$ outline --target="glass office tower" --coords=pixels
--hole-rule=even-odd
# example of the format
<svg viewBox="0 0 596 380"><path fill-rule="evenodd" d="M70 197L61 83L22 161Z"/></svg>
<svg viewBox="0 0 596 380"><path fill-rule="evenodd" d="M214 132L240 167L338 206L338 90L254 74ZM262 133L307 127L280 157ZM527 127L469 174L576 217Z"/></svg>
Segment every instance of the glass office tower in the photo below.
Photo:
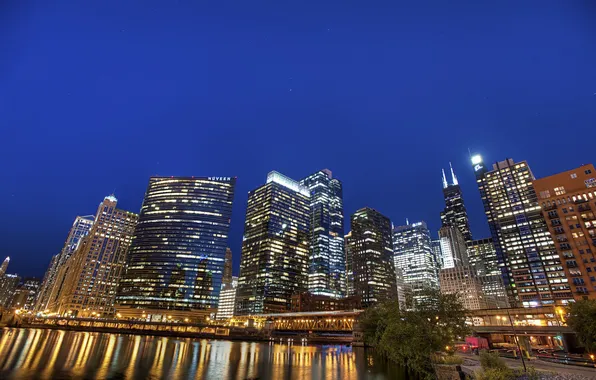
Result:
<svg viewBox="0 0 596 380"><path fill-rule="evenodd" d="M222 281L236 178L232 177L151 177L147 189L127 262L127 270L121 281L117 302L117 309L124 317L143 318L154 320L202 318L217 308Z"/></svg>
<svg viewBox="0 0 596 380"><path fill-rule="evenodd" d="M290 310L292 294L303 292L307 289L310 238L310 190L299 183L273 170L267 177L267 183L254 190L249 192L248 204L246 214L239 278L236 296L236 306L235 315L247 315L282 312Z"/></svg>
<svg viewBox="0 0 596 380"><path fill-rule="evenodd" d="M396 279L396 273L393 260L393 249L390 219L373 209L369 208L362 208L354 213L351 218L350 252L352 264L354 291L355 295L360 296L363 305L368 306L381 301L398 299Z"/></svg>
<svg viewBox="0 0 596 380"><path fill-rule="evenodd" d="M311 175L299 182L310 190L311 223L310 228L310 255L308 289L313 294L329 296L336 298L346 297L346 275L345 270L346 266L344 248L344 222L342 184L338 179L332 177L332 172L325 169Z"/></svg>

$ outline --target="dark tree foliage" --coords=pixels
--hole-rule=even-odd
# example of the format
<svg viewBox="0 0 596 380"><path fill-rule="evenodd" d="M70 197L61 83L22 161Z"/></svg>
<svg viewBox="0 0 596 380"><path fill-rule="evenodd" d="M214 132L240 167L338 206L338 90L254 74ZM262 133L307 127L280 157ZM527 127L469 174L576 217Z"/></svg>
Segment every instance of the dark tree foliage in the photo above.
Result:
<svg viewBox="0 0 596 380"><path fill-rule="evenodd" d="M567 324L575 331L578 341L587 351L592 353L596 351L596 300L581 300L570 304L568 311Z"/></svg>
<svg viewBox="0 0 596 380"><path fill-rule="evenodd" d="M368 309L363 314L359 321L364 333L365 342L370 345L393 361L408 368L424 377L433 378L434 374L430 357L437 351L445 351L447 347L452 345L470 332L466 324L466 312L457 294L446 295L435 289L426 289L422 294L421 300L415 303L415 310L400 310L398 303L394 301L383 303Z"/></svg>

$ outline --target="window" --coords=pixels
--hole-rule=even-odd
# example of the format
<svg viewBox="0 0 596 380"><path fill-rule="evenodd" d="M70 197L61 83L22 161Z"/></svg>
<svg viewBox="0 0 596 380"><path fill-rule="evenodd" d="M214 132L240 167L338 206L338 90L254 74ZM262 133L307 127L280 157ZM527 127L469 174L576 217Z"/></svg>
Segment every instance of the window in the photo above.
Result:
<svg viewBox="0 0 596 380"><path fill-rule="evenodd" d="M577 179L577 174L575 173L571 173L571 178L575 179L576 177Z"/></svg>
<svg viewBox="0 0 596 380"><path fill-rule="evenodd" d="M592 173L590 169L587 170L586 169L584 173L587 175L591 174Z"/></svg>
<svg viewBox="0 0 596 380"><path fill-rule="evenodd" d="M554 188L555 194L557 195L561 195L565 194L565 188L562 186Z"/></svg>

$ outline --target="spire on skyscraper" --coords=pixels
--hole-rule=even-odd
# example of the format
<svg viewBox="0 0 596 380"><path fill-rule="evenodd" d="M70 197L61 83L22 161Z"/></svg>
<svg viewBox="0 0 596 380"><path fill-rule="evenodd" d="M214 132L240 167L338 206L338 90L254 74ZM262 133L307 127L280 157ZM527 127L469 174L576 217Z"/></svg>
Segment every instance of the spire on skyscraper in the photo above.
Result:
<svg viewBox="0 0 596 380"><path fill-rule="evenodd" d="M443 168L442 170L442 174L443 188L447 188L448 186L447 179L446 181L446 176Z"/></svg>
<svg viewBox="0 0 596 380"><path fill-rule="evenodd" d="M7 269L8 266L10 261L10 257L6 257L1 266L0 267L0 277L1 277L6 273Z"/></svg>
<svg viewBox="0 0 596 380"><path fill-rule="evenodd" d="M454 185L458 185L458 181L457 178L454 173L451 162L449 163L452 177L452 184Z"/></svg>

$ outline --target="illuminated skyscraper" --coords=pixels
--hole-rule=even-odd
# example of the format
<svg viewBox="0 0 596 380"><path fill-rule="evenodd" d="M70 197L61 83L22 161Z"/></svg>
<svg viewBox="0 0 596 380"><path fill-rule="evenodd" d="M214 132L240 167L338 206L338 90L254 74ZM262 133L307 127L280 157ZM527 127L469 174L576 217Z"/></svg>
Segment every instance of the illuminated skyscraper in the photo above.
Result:
<svg viewBox="0 0 596 380"><path fill-rule="evenodd" d="M6 272L10 261L10 257L6 257L1 266L0 267L0 279Z"/></svg>
<svg viewBox="0 0 596 380"><path fill-rule="evenodd" d="M451 184L448 183L444 171L442 172L443 176L443 191L445 202L445 208L441 215L442 226L450 225L457 227L462 234L465 241L471 241L472 237L467 212L464 203L461 189L450 162L450 168L452 180Z"/></svg>
<svg viewBox="0 0 596 380"><path fill-rule="evenodd" d="M18 285L20 280L19 276L15 274L9 274L5 273L0 279L0 308L8 308L10 307Z"/></svg>
<svg viewBox="0 0 596 380"><path fill-rule="evenodd" d="M534 177L526 161L515 162L511 159L495 163L490 171L485 167L481 157L477 156L471 157L481 197L484 205L504 284L507 290L511 307L530 307L561 304L565 304L573 298L558 254L556 250L545 219L542 215L536 192L532 183Z"/></svg>
<svg viewBox="0 0 596 380"><path fill-rule="evenodd" d="M351 251L355 295L360 296L364 306L369 306L377 302L389 300L398 300L395 269L393 259L393 248L391 232L391 220L372 208L362 208L354 213L351 218Z"/></svg>
<svg viewBox="0 0 596 380"><path fill-rule="evenodd" d="M484 239L474 240L467 243L467 252L470 265L474 267L482 284L482 288L490 307L498 307L500 308L509 307L509 302L506 290L504 286L492 238L486 238Z"/></svg>
<svg viewBox="0 0 596 380"><path fill-rule="evenodd" d="M536 180L533 183L539 198L543 215L548 221L548 227L554 239L559 256L564 265L564 269L575 300L590 299L596 299L596 169L591 163L574 169Z"/></svg>
<svg viewBox="0 0 596 380"><path fill-rule="evenodd" d="M404 283L410 285L415 300L419 299L419 293L426 287L439 288L439 273L440 263L438 258L434 254L431 245L431 236L426 224L424 221L401 226L396 226L393 230L393 243L395 267L402 271Z"/></svg>
<svg viewBox="0 0 596 380"><path fill-rule="evenodd" d="M439 231L439 239L441 247L442 260L440 260L441 268L444 269L452 268L456 266L462 266L468 264L467 250L466 243L462 234L456 226L450 225L443 225Z"/></svg>
<svg viewBox="0 0 596 380"><path fill-rule="evenodd" d="M236 293L238 278L239 277L233 276L229 284L224 284L221 290L218 302L218 307L216 315L216 319L228 319L234 317L234 310Z"/></svg>
<svg viewBox="0 0 596 380"><path fill-rule="evenodd" d="M233 263L233 257L232 252L230 248L226 248L223 273L222 282L223 286L231 285L233 277L232 275Z"/></svg>
<svg viewBox="0 0 596 380"><path fill-rule="evenodd" d="M127 270L121 281L117 301L117 311L124 317L140 318L144 315L153 320L201 318L216 310L222 283L236 178L232 177L151 177L147 189L127 262Z"/></svg>
<svg viewBox="0 0 596 380"><path fill-rule="evenodd" d="M62 249L58 254L53 256L47 271L46 272L40 287L36 302L35 310L40 311L45 311L48 307L49 303L56 301L56 297L60 292L65 279L64 277L65 271L62 271L63 276L59 278L57 276L59 270L73 254L80 242L89 232L94 222L94 215L88 215L86 216L77 216L75 219Z"/></svg>
<svg viewBox="0 0 596 380"><path fill-rule="evenodd" d="M124 269L126 255L132 239L132 235L138 218L137 214L115 208L118 200L113 196L107 196L99 206L92 226L87 236L83 237L77 247L64 264L58 268L57 279L65 278L55 299L49 301L48 309L53 313L82 317L88 317L95 316L106 317L114 315L114 301L119 280Z"/></svg>
<svg viewBox="0 0 596 380"><path fill-rule="evenodd" d="M25 278L18 286L14 293L11 307L17 309L32 311L40 285L40 281L35 278Z"/></svg>
<svg viewBox="0 0 596 380"><path fill-rule="evenodd" d="M311 175L299 182L311 192L310 200L311 215L310 234L310 255L308 288L311 293L318 295L323 295L337 298L346 297L346 268L344 248L343 197L341 181L332 177L331 171L325 169Z"/></svg>
<svg viewBox="0 0 596 380"><path fill-rule="evenodd" d="M239 279L236 297L236 308L235 315L246 315L290 311L292 294L307 291L310 234L310 191L299 183L273 170L267 177L267 183L249 193L244 232Z"/></svg>
<svg viewBox="0 0 596 380"><path fill-rule="evenodd" d="M352 258L353 256L352 251L353 253L354 242L352 238L352 234L350 230L350 232L344 236L344 244L346 267L347 296L354 296L355 292L354 287L353 262Z"/></svg>

